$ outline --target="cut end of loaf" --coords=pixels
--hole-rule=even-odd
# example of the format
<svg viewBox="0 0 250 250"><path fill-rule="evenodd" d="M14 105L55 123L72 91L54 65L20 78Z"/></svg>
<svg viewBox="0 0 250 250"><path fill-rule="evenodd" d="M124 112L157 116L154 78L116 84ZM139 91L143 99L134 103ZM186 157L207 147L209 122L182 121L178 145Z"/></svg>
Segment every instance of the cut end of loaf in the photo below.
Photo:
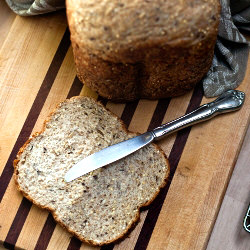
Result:
<svg viewBox="0 0 250 250"><path fill-rule="evenodd" d="M69 169L80 160L93 153L106 147L137 135L127 131L120 119L107 110L104 106L89 98L79 97L67 100L59 105L45 124L42 132L35 135L20 150L14 163L15 169L15 177L19 188L25 196L39 206L50 210L56 220L81 240L96 245L108 244L122 237L139 218L139 211L141 207L147 205L153 200L165 183L169 170L167 159L160 149L154 144L149 145L127 157L83 176L69 183L65 183L64 176Z"/></svg>

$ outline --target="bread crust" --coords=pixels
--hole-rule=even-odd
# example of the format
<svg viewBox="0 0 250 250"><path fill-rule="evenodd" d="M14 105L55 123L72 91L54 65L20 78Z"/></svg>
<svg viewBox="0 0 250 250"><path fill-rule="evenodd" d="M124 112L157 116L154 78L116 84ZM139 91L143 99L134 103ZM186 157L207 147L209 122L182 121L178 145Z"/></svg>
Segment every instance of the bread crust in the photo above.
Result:
<svg viewBox="0 0 250 250"><path fill-rule="evenodd" d="M81 49L73 42L72 43L75 59L78 78L85 84L102 96L113 101L132 101L139 98L154 99L172 97L181 95L192 89L202 78L207 72L211 65L213 57L213 49L216 38L211 36L206 38L203 42L203 46L198 49L196 46L188 49L184 48L176 48L176 51L170 47L153 50L152 55L143 62L121 64L102 60L95 55L89 53L85 50ZM171 58L167 62L165 59L167 55ZM190 49L195 52L190 55Z"/></svg>
<svg viewBox="0 0 250 250"><path fill-rule="evenodd" d="M162 183L159 187L152 199L138 207L138 210L135 218L127 227L122 234L113 240L103 242L99 243L91 240L86 239L72 230L68 227L60 220L56 214L55 210L51 207L42 205L32 198L21 188L18 182L18 163L21 155L26 148L33 139L43 133L46 127L46 125L50 120L52 116L57 110L60 106L62 102L56 106L56 107L49 115L47 119L44 121L43 126L40 132L35 133L26 141L17 154L16 158L13 163L14 171L14 179L18 189L23 195L27 199L40 208L48 210L52 215L56 222L58 223L69 232L83 242L85 242L94 246L100 246L105 245L119 241L125 237L130 231L138 222L140 217L140 212L141 208L145 207L151 204L156 197L159 193L162 188L166 185L167 181L170 171L170 167L169 162L163 150L156 144L152 143L153 146L161 153L164 158L166 162L167 169L165 177ZM63 102L69 102L75 99L79 99L86 98L94 100L99 105L105 108L110 114L112 116L117 118L121 124L123 129L126 133L135 135L139 135L139 133L134 133L129 131L126 126L124 122L117 116L104 106L101 102L97 102L97 101L90 97L83 97L77 96L66 100Z"/></svg>
<svg viewBox="0 0 250 250"><path fill-rule="evenodd" d="M116 101L130 101L141 98L156 99L181 95L194 87L204 76L211 66L218 29L220 6L218 0L200 1L166 1L158 0L145 4L146 1L139 0L121 1L112 1L100 0L91 5L90 1L66 0L67 14L77 73L80 80L104 97ZM102 10L98 7L105 3L111 12ZM94 16L89 13L96 12ZM124 5L119 8L119 3ZM173 3L177 6L172 7Z"/></svg>

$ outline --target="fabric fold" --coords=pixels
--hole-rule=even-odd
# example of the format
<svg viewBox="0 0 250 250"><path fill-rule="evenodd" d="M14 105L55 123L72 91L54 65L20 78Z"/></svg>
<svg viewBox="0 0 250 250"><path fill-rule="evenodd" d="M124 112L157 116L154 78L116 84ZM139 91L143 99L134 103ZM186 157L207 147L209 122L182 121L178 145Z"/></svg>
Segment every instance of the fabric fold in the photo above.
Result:
<svg viewBox="0 0 250 250"><path fill-rule="evenodd" d="M13 11L17 14L23 16L31 16L36 15L43 14L56 11L65 8L65 0L5 0L6 2Z"/></svg>
<svg viewBox="0 0 250 250"><path fill-rule="evenodd" d="M236 6L240 11L233 16L231 15L230 0L221 0L221 13L218 37L215 48L215 52L211 68L210 69L202 81L203 85L204 93L206 97L215 97L227 90L237 88L244 78L248 59L249 48L249 44L245 38L240 32L239 29L246 30L248 29L242 29L242 26L250 27L250 0L248 0L248 5L246 5L246 0L231 1L232 6Z"/></svg>

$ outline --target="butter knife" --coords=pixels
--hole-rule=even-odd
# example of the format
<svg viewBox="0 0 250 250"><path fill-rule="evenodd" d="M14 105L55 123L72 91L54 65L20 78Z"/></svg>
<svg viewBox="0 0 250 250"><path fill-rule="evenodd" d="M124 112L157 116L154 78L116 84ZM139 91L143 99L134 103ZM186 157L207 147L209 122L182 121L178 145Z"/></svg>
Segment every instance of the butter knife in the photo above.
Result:
<svg viewBox="0 0 250 250"><path fill-rule="evenodd" d="M215 100L209 103L203 105L191 112L177 119L165 124L158 127L149 132L144 133L138 136L110 146L99 151L87 157L80 161L76 164L66 173L65 177L65 181L69 182L77 178L94 170L116 161L134 152L150 143L155 140L158 140L165 136L169 134L177 131L183 128L193 125L202 121L208 120L219 114L225 113L233 111L240 109L244 102L245 96L243 92L236 90L229 90L225 92Z"/></svg>

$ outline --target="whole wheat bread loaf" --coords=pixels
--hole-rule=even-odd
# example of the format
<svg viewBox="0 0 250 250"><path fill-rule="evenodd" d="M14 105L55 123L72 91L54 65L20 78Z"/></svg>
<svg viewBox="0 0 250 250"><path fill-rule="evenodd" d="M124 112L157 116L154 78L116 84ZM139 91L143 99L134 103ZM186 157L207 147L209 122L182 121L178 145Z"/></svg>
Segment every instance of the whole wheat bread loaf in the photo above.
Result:
<svg viewBox="0 0 250 250"><path fill-rule="evenodd" d="M150 98L154 99L180 95L194 87L208 71L211 65L218 30L220 6L219 0L190 0L186 1L180 0L156 0L152 1L138 0L66 0L67 14L77 72L79 79L104 97L115 100L131 100L139 98Z"/></svg>
<svg viewBox="0 0 250 250"><path fill-rule="evenodd" d="M122 121L108 110L101 104L90 98L74 97L59 104L58 108L53 112L45 123L42 132L34 134L20 150L14 163L15 173L15 179L19 189L23 194L27 198L40 207L45 208L51 211L56 221L66 228L81 240L96 245L103 245L114 241L125 235L131 227L139 218L140 208L151 203L158 193L161 187L165 185L169 170L168 162L164 154L158 146L151 144L131 155L114 163L85 175L69 183L65 182L64 175L75 163L89 155L105 147L137 135L127 131Z"/></svg>

